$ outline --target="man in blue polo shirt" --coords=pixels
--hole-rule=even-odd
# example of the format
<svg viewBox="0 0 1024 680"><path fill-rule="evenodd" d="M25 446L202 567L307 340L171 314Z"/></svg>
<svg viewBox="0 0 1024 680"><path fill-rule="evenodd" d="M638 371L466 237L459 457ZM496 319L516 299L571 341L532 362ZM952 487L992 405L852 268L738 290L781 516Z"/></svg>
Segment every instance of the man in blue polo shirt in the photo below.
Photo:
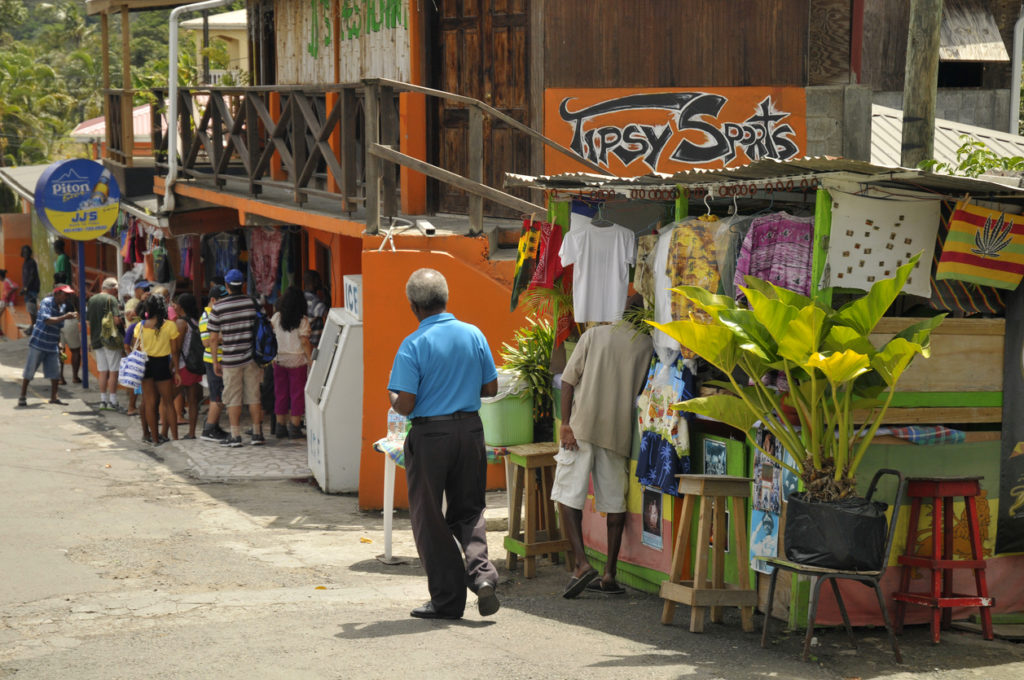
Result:
<svg viewBox="0 0 1024 680"><path fill-rule="evenodd" d="M43 299L39 305L29 344L29 353L24 372L18 406L27 406L27 389L30 381L41 363L45 377L51 381L51 395L49 404L64 404L58 398L58 388L60 369L58 344L61 330L66 319L77 319L79 313L72 311L58 315L69 295L74 293L73 289L64 283L54 287L53 294Z"/></svg>
<svg viewBox="0 0 1024 680"><path fill-rule="evenodd" d="M477 594L479 614L487 617L500 609L496 594L497 570L489 560L483 511L485 507L486 455L482 424L478 414L481 396L494 396L497 392L497 372L485 337L477 327L457 320L447 311L448 291L444 276L432 269L419 269L410 276L405 290L413 312L420 323L418 329L402 342L394 362L388 387L392 407L400 414L411 416L412 424L404 449L413 535L428 581L431 601L411 611L413 617L436 619L459 619L464 613L467 586ZM442 495L447 499L447 511L442 513ZM456 537L465 558L451 539Z"/></svg>

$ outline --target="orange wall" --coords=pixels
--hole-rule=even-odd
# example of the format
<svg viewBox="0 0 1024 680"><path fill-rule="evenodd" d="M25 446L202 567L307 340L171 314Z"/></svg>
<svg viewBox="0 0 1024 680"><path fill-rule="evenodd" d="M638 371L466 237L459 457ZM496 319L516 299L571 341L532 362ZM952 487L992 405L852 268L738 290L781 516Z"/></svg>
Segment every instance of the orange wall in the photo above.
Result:
<svg viewBox="0 0 1024 680"><path fill-rule="evenodd" d="M523 313L509 311L511 274L503 277L500 271L507 268L488 267L481 269L483 263L438 250L422 250L376 251L375 238L366 237L367 248L362 254L364 328L363 441L360 468L359 505L364 509L377 509L383 506L383 456L372 449L372 443L386 433L386 416L389 406L386 387L394 356L402 340L417 328L417 323L407 303L404 290L409 274L423 266L439 270L447 279L450 297L448 309L458 318L479 327L487 338L496 362L500 362L499 349L525 321ZM404 472L400 471L395 486L395 507L408 507L408 502ZM471 246L476 239L453 237L443 243L456 251Z"/></svg>
<svg viewBox="0 0 1024 680"><path fill-rule="evenodd" d="M329 232L312 228L307 228L309 244L307 254L308 269L316 268L316 242L330 249L331 259L331 281L325 283L329 283L332 297L330 307L343 307L343 276L361 273L361 253L363 244L361 239Z"/></svg>

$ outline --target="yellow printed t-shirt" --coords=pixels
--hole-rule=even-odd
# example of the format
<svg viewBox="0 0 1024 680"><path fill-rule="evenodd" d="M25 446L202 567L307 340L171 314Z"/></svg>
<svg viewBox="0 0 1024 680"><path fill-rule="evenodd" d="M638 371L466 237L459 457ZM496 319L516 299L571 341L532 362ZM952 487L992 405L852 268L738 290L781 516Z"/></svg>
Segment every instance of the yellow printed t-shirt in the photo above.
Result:
<svg viewBox="0 0 1024 680"><path fill-rule="evenodd" d="M158 357L169 356L171 352L171 341L180 335L174 321L165 320L159 331L155 329L147 328L141 323L136 327L134 339L138 338L140 328L142 332L141 350L151 357Z"/></svg>

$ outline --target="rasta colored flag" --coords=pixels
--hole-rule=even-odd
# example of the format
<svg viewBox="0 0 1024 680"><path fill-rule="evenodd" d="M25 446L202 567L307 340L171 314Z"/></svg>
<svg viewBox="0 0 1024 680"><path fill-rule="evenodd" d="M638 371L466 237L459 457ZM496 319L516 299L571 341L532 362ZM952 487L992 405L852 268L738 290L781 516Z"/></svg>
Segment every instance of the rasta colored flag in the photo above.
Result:
<svg viewBox="0 0 1024 680"><path fill-rule="evenodd" d="M1024 275L1024 215L1009 214L958 201L950 221L949 230L935 276L936 280L955 279L1010 290L1016 289Z"/></svg>

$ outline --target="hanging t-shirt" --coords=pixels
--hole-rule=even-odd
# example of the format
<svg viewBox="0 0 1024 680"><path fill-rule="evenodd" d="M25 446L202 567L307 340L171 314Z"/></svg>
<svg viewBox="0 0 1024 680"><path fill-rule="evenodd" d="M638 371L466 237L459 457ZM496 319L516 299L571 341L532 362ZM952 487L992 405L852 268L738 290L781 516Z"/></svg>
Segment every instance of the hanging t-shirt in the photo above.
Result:
<svg viewBox="0 0 1024 680"><path fill-rule="evenodd" d="M690 218L679 223L673 233L669 248L666 270L671 288L687 285L700 287L712 292L718 291L719 277L715 255L714 233L718 226L717 221L710 222L697 218ZM684 320L689 318L691 311L698 319L707 323L711 322L710 315L694 305L689 299L673 292L670 296L671 313L673 320ZM684 348L684 358L695 358L696 355Z"/></svg>
<svg viewBox="0 0 1024 680"><path fill-rule="evenodd" d="M251 234L252 241L250 267L257 294L268 296L272 294L277 279L278 265L283 236L282 231L266 228L254 229Z"/></svg>
<svg viewBox="0 0 1024 680"><path fill-rule="evenodd" d="M671 285L667 270L667 265L674 226L661 230L653 255L654 317L657 323L665 324L672 321L670 289ZM654 328L652 332L652 337L654 348L659 358L666 363L681 350L680 344L674 339L659 329Z"/></svg>
<svg viewBox="0 0 1024 680"><path fill-rule="evenodd" d="M745 286L745 276L750 275L789 290L805 295L810 295L814 218L793 216L784 211L755 218L750 230L744 240L736 266L734 281L737 300L746 301L738 286Z"/></svg>
<svg viewBox="0 0 1024 680"><path fill-rule="evenodd" d="M590 218L574 213L571 217L569 233L565 236L559 254L563 266L574 265L573 280L573 293L574 315L576 322L610 322L620 320L624 309L628 285L629 269L635 258L635 237L633 232L625 227L616 224L606 227L599 227L592 224Z"/></svg>

